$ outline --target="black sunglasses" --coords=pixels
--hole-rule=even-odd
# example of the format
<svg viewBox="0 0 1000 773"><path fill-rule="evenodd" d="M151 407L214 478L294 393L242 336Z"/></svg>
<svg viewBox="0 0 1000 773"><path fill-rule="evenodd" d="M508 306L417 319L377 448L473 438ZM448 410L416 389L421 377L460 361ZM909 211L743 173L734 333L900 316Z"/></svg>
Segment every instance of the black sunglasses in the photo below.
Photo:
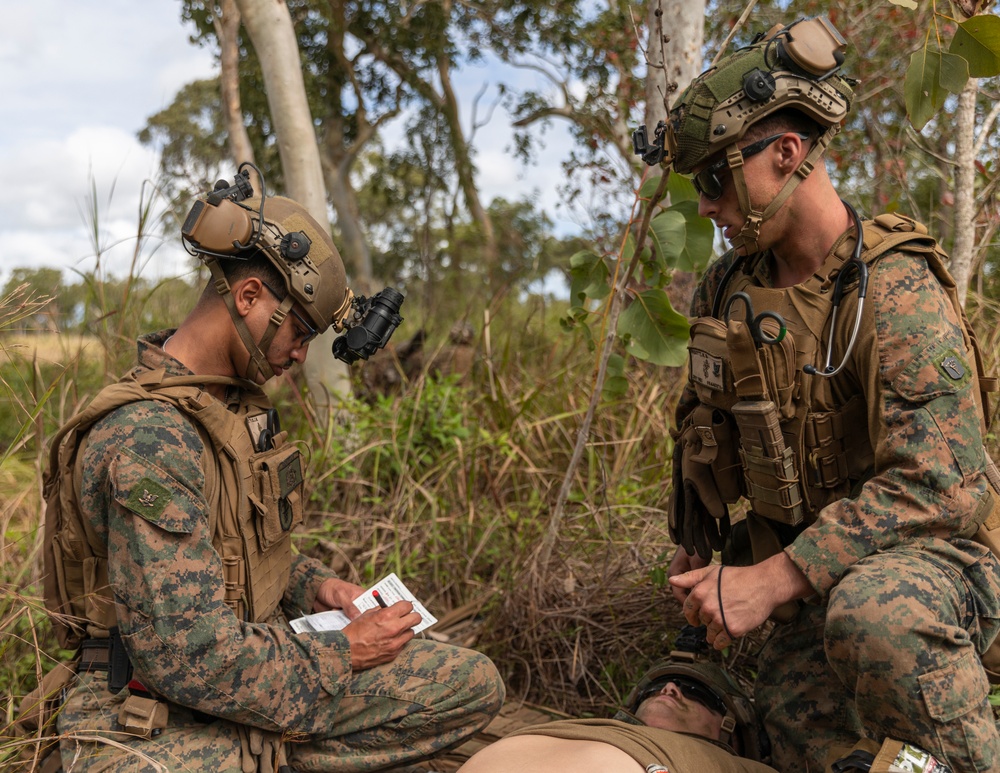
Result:
<svg viewBox="0 0 1000 773"><path fill-rule="evenodd" d="M702 196L711 201L716 201L722 196L723 188L719 173L728 168L728 160L725 158L712 164L694 175L693 182L695 188ZM801 140L808 140L810 135L798 132L783 132L760 140L745 147L740 151L744 160L758 154L778 139L789 133L796 134Z"/></svg>
<svg viewBox="0 0 1000 773"><path fill-rule="evenodd" d="M725 704L721 697L702 683L684 676L669 676L656 682L645 691L638 703L640 704L653 695L660 692L668 683L675 683L682 694L686 699L694 701L715 712L724 716L727 712Z"/></svg>
<svg viewBox="0 0 1000 773"><path fill-rule="evenodd" d="M303 347L317 337L319 331L315 328L297 312L292 306L289 310L298 322L307 332L297 336L298 343L297 348ZM262 281L263 286L280 302L284 301L284 297L280 295L267 283Z"/></svg>

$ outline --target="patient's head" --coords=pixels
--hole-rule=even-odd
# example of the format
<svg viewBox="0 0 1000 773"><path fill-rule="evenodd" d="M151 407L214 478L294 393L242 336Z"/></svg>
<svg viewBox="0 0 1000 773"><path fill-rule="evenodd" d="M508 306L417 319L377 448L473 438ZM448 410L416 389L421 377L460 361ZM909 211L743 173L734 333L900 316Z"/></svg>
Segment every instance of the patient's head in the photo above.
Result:
<svg viewBox="0 0 1000 773"><path fill-rule="evenodd" d="M635 710L635 716L646 725L672 731L695 734L715 740L720 740L723 719L727 711L723 699L701 682L682 676L668 676L652 684Z"/></svg>
<svg viewBox="0 0 1000 773"><path fill-rule="evenodd" d="M750 701L742 690L726 672L717 665L698 658L696 654L688 651L673 651L669 658L653 665L639 681L625 701L624 712L648 726L697 735L727 744L740 755L760 761L767 755L767 742Z"/></svg>

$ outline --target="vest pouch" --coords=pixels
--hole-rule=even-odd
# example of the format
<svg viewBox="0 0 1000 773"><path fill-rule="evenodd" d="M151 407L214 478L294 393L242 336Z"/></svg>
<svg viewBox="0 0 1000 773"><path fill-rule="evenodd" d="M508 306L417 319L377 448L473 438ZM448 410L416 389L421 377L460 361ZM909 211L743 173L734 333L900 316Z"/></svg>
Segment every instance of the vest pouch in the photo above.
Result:
<svg viewBox="0 0 1000 773"><path fill-rule="evenodd" d="M742 475L736 441L735 424L729 415L718 409L699 404L684 422L680 438L682 449L682 477L684 481L692 483L703 503L714 518L721 519L728 511L723 504L733 504L742 497Z"/></svg>
<svg viewBox="0 0 1000 773"><path fill-rule="evenodd" d="M125 732L148 740L158 735L166 728L169 713L168 704L147 695L131 694L122 705L118 715L118 723Z"/></svg>
<svg viewBox="0 0 1000 773"><path fill-rule="evenodd" d="M797 383L797 374L795 344L791 331L787 331L781 340L773 344L763 344L757 351L758 360L763 374L769 398L775 403L782 420L789 420L795 416L796 410L794 399ZM780 329L777 322L769 317L760 321L761 331L774 339L779 335Z"/></svg>
<svg viewBox="0 0 1000 773"><path fill-rule="evenodd" d="M297 448L287 445L282 446L256 455L251 462L257 495L250 497L258 518L258 537L262 552L286 539L291 531L303 521L301 491L303 480L301 456Z"/></svg>
<svg viewBox="0 0 1000 773"><path fill-rule="evenodd" d="M742 460L748 498L754 511L759 515L792 526L802 523L806 515L793 452L785 443L781 430L778 410L774 403L769 401L742 401L733 406L733 414L740 433L740 456Z"/></svg>
<svg viewBox="0 0 1000 773"><path fill-rule="evenodd" d="M738 399L735 392L726 340L726 327L723 322L713 317L702 317L692 321L688 346L689 362L689 378L693 383L699 402L728 412Z"/></svg>

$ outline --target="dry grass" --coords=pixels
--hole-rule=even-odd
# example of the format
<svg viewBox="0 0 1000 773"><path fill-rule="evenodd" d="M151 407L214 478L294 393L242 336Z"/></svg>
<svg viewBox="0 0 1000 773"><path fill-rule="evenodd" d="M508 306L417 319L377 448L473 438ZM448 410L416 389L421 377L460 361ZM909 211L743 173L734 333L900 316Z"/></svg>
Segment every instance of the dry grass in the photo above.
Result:
<svg viewBox="0 0 1000 773"><path fill-rule="evenodd" d="M0 361L30 363L36 361L64 366L70 365L81 353L95 354L101 345L95 336L63 333L40 332L31 334L4 334L0 343Z"/></svg>

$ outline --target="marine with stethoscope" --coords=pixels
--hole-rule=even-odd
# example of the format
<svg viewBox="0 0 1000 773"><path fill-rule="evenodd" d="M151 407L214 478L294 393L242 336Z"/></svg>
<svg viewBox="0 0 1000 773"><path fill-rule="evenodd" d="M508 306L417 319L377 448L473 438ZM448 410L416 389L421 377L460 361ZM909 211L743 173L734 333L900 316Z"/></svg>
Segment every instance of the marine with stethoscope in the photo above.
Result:
<svg viewBox="0 0 1000 773"><path fill-rule="evenodd" d="M695 79L648 142L644 133L635 136L635 148L646 161L695 178L700 214L713 220L734 249L706 271L693 300L687 384L676 411L669 518L676 551L667 574L688 623L707 625L707 639L721 650L770 619L777 623L758 656L755 696L774 748L777 769L825 769L829 752L860 739L905 738L958 770L1000 769L1000 739L985 697L989 686L980 660L1000 625L1000 564L987 548L971 540L992 508L986 476L980 386L971 337L940 249L923 226L896 212L862 220L839 196L821 157L849 113L854 83L840 73L847 43L825 18L776 27Z"/></svg>

